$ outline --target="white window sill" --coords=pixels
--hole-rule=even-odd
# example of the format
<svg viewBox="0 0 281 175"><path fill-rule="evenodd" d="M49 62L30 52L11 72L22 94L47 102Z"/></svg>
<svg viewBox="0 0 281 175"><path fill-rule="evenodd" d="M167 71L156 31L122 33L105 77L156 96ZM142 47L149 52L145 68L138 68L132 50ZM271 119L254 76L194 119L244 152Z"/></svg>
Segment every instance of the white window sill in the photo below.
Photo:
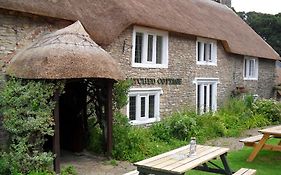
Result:
<svg viewBox="0 0 281 175"><path fill-rule="evenodd" d="M259 79L257 78L244 78L244 80L250 80L257 81Z"/></svg>
<svg viewBox="0 0 281 175"><path fill-rule="evenodd" d="M137 120L129 121L129 124L134 125L141 125L153 123L159 121L160 121L160 117L159 119L155 118L149 118L151 119L143 120L144 121Z"/></svg>
<svg viewBox="0 0 281 175"><path fill-rule="evenodd" d="M141 68L168 68L168 65L162 64L148 64L138 63L134 63L133 62L132 67Z"/></svg>
<svg viewBox="0 0 281 175"><path fill-rule="evenodd" d="M212 66L217 66L217 63L209 62L197 62L197 65L201 65Z"/></svg>

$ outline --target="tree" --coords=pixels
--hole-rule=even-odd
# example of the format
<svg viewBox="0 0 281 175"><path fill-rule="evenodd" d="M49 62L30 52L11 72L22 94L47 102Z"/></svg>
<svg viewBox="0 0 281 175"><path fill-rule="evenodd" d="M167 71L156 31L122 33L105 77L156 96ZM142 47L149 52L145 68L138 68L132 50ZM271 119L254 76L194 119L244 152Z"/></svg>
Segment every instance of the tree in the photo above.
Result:
<svg viewBox="0 0 281 175"><path fill-rule="evenodd" d="M238 12L238 15L251 27L269 44L275 49L280 56L281 54L281 13L274 15L252 12L244 13L246 12Z"/></svg>

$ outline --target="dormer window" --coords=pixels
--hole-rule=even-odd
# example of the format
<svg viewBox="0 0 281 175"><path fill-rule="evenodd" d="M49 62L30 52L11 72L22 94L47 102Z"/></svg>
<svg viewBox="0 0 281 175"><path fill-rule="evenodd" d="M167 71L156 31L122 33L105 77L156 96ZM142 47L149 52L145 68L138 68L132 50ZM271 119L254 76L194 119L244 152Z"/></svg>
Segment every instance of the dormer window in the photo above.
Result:
<svg viewBox="0 0 281 175"><path fill-rule="evenodd" d="M133 45L132 62L132 66L135 67L156 68L167 68L168 66L168 32L160 31L158 30L141 27L134 27L133 36Z"/></svg>
<svg viewBox="0 0 281 175"><path fill-rule="evenodd" d="M196 52L197 64L202 65L217 65L217 44L216 40L206 39L202 38L198 38L196 42Z"/></svg>

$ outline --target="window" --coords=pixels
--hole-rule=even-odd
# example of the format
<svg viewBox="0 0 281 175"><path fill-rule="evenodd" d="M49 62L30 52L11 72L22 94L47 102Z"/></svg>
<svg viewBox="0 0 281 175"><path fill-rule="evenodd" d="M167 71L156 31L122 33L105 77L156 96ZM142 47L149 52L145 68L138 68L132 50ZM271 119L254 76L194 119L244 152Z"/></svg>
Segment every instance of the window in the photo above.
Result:
<svg viewBox="0 0 281 175"><path fill-rule="evenodd" d="M244 62L244 79L247 80L257 80L258 78L258 60L257 58L249 57L245 57Z"/></svg>
<svg viewBox="0 0 281 175"><path fill-rule="evenodd" d="M131 88L129 92L129 100L127 108L127 114L129 118L131 124L137 125L138 124L144 124L153 122L161 120L160 119L159 113L160 101L160 96L162 93L162 89L160 88L145 88L147 89L141 88Z"/></svg>
<svg viewBox="0 0 281 175"><path fill-rule="evenodd" d="M206 78L206 79L201 78L197 78L195 81L196 86L196 104L197 112L198 114L202 114L206 112L212 112L216 111L217 107L217 87L218 79L210 79Z"/></svg>
<svg viewBox="0 0 281 175"><path fill-rule="evenodd" d="M196 52L197 64L206 65L216 65L217 63L217 44L215 40L206 39L200 38L198 38L196 44Z"/></svg>
<svg viewBox="0 0 281 175"><path fill-rule="evenodd" d="M160 31L152 29L150 29L142 27L134 27L133 38L133 47L132 66L135 67L156 68L167 68L168 66L168 32Z"/></svg>

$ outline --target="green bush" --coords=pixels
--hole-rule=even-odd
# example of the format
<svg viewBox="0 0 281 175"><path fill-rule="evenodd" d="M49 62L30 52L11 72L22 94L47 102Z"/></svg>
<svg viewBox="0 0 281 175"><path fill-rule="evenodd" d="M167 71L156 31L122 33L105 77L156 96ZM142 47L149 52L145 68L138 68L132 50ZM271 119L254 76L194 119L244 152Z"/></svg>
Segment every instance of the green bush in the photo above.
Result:
<svg viewBox="0 0 281 175"><path fill-rule="evenodd" d="M46 136L52 136L54 132L53 129L54 124L53 117L53 111L55 106L55 102L53 99L54 92L63 88L62 84L55 84L50 82L40 81L26 81L12 78L4 85L3 89L0 93L0 111L3 115L3 127L9 134L10 138L9 151L3 153L3 159L8 165L9 171L12 173L21 173L26 174L32 171L44 171L50 169L50 165L52 164L54 155L49 152L44 152L43 147Z"/></svg>
<svg viewBox="0 0 281 175"><path fill-rule="evenodd" d="M174 113L171 117L170 122L171 134L176 138L180 140L189 140L190 138L191 137L196 135L196 130L195 130L197 125L195 115L196 117L195 113L191 112L187 111L189 112L183 111L185 112L180 112Z"/></svg>
<svg viewBox="0 0 281 175"><path fill-rule="evenodd" d="M113 135L113 158L120 160L127 160L133 162L141 160L161 153L180 146L187 143L176 139L171 136L167 137L167 140L163 139L163 137L159 138L161 134L161 128L158 123L147 128L143 127L134 127L128 124L127 116L120 114L122 113L118 113L114 116Z"/></svg>
<svg viewBox="0 0 281 175"><path fill-rule="evenodd" d="M199 142L201 142L201 143L213 138L225 136L227 132L227 130L225 127L224 123L220 121L220 116L215 115L212 113L208 113L201 116L197 117L197 126L196 131L197 129L197 134L196 136Z"/></svg>
<svg viewBox="0 0 281 175"><path fill-rule="evenodd" d="M62 169L60 174L63 175L78 175L78 174L75 168L71 165L68 166L63 168Z"/></svg>
<svg viewBox="0 0 281 175"><path fill-rule="evenodd" d="M272 122L272 123L276 124L281 123L281 106L280 102L274 101L276 100L268 99L260 99L255 102L253 106L253 111L255 114L259 114L264 116Z"/></svg>
<svg viewBox="0 0 281 175"><path fill-rule="evenodd" d="M93 125L96 123L96 119L92 117L88 119L88 128L89 134L87 148L90 151L97 153L103 153L103 143L104 141L101 128L100 129L99 125Z"/></svg>
<svg viewBox="0 0 281 175"><path fill-rule="evenodd" d="M114 158L119 159L125 160L126 158L124 157L128 157L126 152L129 148L129 145L127 144L129 135L129 133L131 130L132 129L128 122L127 116L125 116L119 112L118 112L114 114L113 131L113 149L112 153Z"/></svg>

